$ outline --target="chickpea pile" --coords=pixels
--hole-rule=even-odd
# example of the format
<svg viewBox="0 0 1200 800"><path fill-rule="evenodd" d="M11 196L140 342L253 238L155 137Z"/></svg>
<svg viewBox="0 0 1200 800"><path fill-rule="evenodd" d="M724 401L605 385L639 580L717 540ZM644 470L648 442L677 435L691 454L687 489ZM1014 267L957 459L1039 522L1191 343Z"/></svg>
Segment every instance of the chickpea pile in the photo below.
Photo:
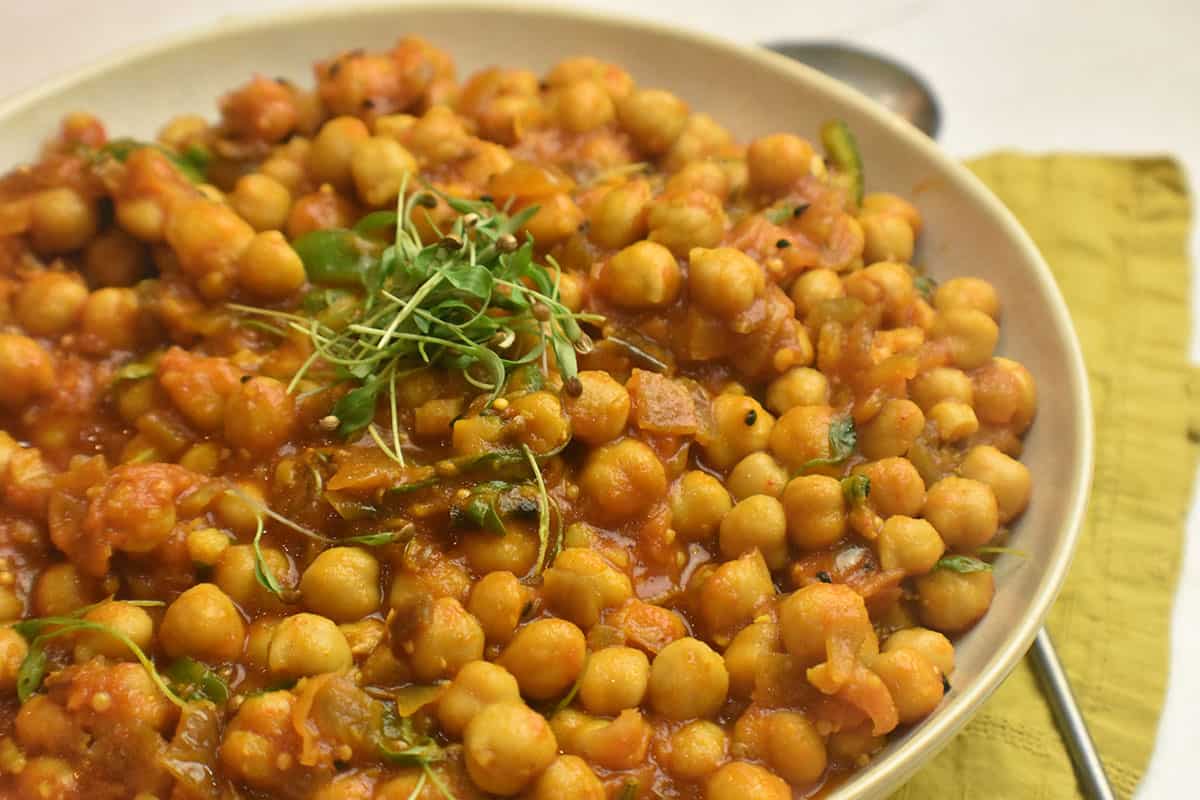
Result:
<svg viewBox="0 0 1200 800"><path fill-rule="evenodd" d="M954 637L985 615L997 587L985 559L1030 502L1031 476L1018 457L1037 402L1030 372L996 353L1000 301L987 280L960 276L935 285L911 264L923 221L915 205L891 193L858 194L853 176L797 135L777 132L740 145L721 124L666 90L639 86L622 68L587 57L561 61L545 75L497 66L460 79L447 52L409 36L387 52L349 51L315 65L315 89L258 76L220 99L220 121L177 116L149 144L116 151L99 119L70 115L38 159L0 179L0 621L0 657L0 796L24 798L427 800L442 798L781 800L813 792L868 762L892 734L933 714L954 680ZM492 402L461 371L417 365L398 380L394 411L381 401L371 429L344 438L330 409L350 388L303 329L242 313L253 306L338 328L363 287L321 284L292 244L309 232L345 227L432 186L413 221L431 242L458 216L449 196L537 210L517 232L553 274L563 306L591 316L576 375L564 378L551 354L518 371ZM199 671L228 694L190 695L179 683L177 665ZM81 621L45 643L26 634L44 616ZM472 465L511 451L531 454L537 481L524 461L475 475ZM486 525L462 510L486 489L495 499ZM403 465L379 445L396 437ZM202 155L199 180L181 162Z"/></svg>

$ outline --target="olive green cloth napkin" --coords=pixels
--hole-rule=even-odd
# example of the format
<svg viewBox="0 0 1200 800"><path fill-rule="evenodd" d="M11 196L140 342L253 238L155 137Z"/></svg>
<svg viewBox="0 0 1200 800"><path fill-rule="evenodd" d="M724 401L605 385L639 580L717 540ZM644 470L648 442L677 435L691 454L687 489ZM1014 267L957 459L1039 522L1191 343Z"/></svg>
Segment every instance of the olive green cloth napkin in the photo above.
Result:
<svg viewBox="0 0 1200 800"><path fill-rule="evenodd" d="M968 165L1007 204L1036 241L1061 287L1083 346L1091 386L1097 435L1094 486L1083 535L1064 589L1050 615L1049 626L1118 797L1131 797L1149 761L1167 683L1170 615L1178 575L1183 529L1198 452L1189 435L1200 392L1187 358L1190 328L1189 201L1183 174L1176 162L1163 158L1109 158L1072 155L1032 156L1004 153L975 160ZM959 736L894 796L893 800L1055 800L1080 796L1070 761L1027 660L1021 664Z"/></svg>

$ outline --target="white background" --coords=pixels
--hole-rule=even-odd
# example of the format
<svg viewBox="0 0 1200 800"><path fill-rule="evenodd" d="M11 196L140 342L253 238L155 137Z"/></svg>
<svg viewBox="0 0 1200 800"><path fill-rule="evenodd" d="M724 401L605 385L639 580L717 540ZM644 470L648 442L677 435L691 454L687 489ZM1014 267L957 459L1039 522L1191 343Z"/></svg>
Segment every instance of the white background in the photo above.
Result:
<svg viewBox="0 0 1200 800"><path fill-rule="evenodd" d="M944 115L941 141L952 154L965 157L998 148L1152 154L1170 153L1180 158L1191 176L1200 175L1200 6L1193 0L1012 0L1005 2L971 2L964 0L859 0L847 3L809 0L741 0L723 3L700 0L567 0L560 5L576 4L665 20L747 42L799 38L838 38L873 47L911 65L926 77L941 100ZM240 14L258 14L312 3L299 0L123 0L0 0L0 97L127 47ZM1200 641L1193 622L1200 617L1200 513L1194 505L1188 521L1188 548L1174 615L1170 688L1155 754L1138 798L1197 797L1195 775L1200 739L1195 723L1200 709ZM1192 328L1192 358L1200 355L1200 335ZM1200 287L1193 285L1193 308L1200 308ZM1192 253L1200 252L1200 234L1193 234Z"/></svg>

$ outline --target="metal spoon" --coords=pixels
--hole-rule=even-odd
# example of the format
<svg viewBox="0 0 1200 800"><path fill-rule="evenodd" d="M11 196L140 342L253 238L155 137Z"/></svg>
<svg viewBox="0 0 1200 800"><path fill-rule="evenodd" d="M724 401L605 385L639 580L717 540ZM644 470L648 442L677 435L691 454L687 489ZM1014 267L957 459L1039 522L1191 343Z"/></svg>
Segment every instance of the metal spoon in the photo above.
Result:
<svg viewBox="0 0 1200 800"><path fill-rule="evenodd" d="M763 45L769 49L794 59L854 87L909 122L932 138L936 138L941 122L941 114L938 102L927 84L908 68L886 57L848 45L818 42L775 42Z"/></svg>
<svg viewBox="0 0 1200 800"><path fill-rule="evenodd" d="M764 45L769 49L795 59L854 87L906 120L932 138L936 138L941 119L940 108L928 85L909 69L888 58L851 46L828 43L777 42ZM1044 628L1039 631L1029 652L1036 672L1070 755L1084 796L1096 800L1114 800L1114 795L1086 724L1048 632Z"/></svg>

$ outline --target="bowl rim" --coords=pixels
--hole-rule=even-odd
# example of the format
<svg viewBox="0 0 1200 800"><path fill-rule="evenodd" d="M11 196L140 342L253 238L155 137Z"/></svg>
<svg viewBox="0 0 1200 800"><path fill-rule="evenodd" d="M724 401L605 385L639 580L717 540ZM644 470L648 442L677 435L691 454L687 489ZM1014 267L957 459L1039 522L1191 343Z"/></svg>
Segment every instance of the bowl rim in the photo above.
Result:
<svg viewBox="0 0 1200 800"><path fill-rule="evenodd" d="M226 36L252 33L285 24L314 24L327 20L370 15L465 12L516 13L584 24L597 23L645 31L748 61L794 82L805 83L867 117L935 163L943 178L978 204L1020 250L1050 307L1049 328L1065 345L1068 386L1079 436L1073 458L1081 467L1072 478L1065 528L1046 566L1044 578L1027 609L1002 645L991 655L973 682L947 707L938 710L908 734L895 750L875 763L884 768L863 770L827 796L828 800L880 795L901 785L950 741L1017 665L1031 645L1065 581L1082 529L1093 477L1094 457L1094 427L1089 386L1080 343L1063 297L1048 266L1029 235L1008 208L959 161L946 153L928 137L851 87L784 56L687 27L605 11L509 0L394 0L390 2L356 2L227 16L210 23L126 47L0 100L0 122L72 86L133 62L150 59L177 48L197 47Z"/></svg>

